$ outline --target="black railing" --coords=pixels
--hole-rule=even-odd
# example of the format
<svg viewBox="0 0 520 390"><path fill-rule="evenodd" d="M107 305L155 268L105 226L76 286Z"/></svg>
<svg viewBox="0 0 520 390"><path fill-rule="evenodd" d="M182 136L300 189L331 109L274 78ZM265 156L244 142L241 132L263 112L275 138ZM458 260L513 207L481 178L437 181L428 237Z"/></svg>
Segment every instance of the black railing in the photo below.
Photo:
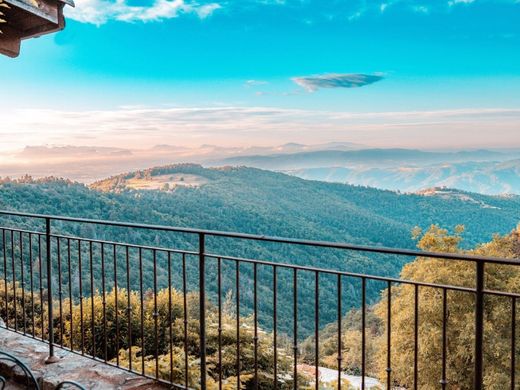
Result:
<svg viewBox="0 0 520 390"><path fill-rule="evenodd" d="M0 305L6 328L45 341L50 345L48 363L59 361L54 350L56 346L180 388L222 389L224 384L236 383L238 390L248 383L249 388L320 388L320 334L324 326L319 310L336 311L337 388L341 389L346 356L342 322L347 309L347 282L361 290L354 294L359 300L361 340L359 375L362 389L368 388L367 379L367 312L370 302L367 290L368 283L378 283L386 296L385 333L386 353L385 386L389 389L395 386L419 389L423 372L419 367L420 291L430 289L441 292L442 308L439 388L445 389L451 383L447 367L449 359L448 341L449 293L474 294L473 389L484 389L485 297L496 297L511 300L509 373L511 390L516 388L516 306L520 293L485 289L485 266L519 266L520 260L449 253L426 252L195 229L0 211L6 223L0 226L1 236L0 268L3 276L3 289L0 293ZM246 247L255 242L281 246L293 246L369 254L427 258L463 262L475 266L474 280L468 285L433 283L269 260L263 260L222 253L211 253L207 240L215 238L245 242ZM413 357L413 381L405 384L393 381L393 288L408 284L413 290L413 332L410 346ZM178 249L179 241L169 241L159 235L146 237L154 243L143 243L141 237L133 239L131 232L138 231L184 235L184 249ZM303 376L301 342L305 336L311 337L314 357L306 366L307 376ZM336 302L322 300L323 287L321 283L324 278L334 278ZM301 308L311 298L314 309L313 316L301 312ZM312 334L300 334L303 323L314 328ZM280 329L281 319L293 326ZM292 298L280 305L281 295ZM309 365L313 366L312 378L308 378ZM227 290L232 292L232 296L223 297ZM100 233L99 227L111 230Z"/></svg>

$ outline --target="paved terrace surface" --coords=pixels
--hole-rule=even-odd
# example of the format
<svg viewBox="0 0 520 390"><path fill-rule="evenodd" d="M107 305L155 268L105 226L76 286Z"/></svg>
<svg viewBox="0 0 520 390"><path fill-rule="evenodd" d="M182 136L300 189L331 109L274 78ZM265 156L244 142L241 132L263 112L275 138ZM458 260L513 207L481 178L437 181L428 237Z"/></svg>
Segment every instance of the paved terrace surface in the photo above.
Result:
<svg viewBox="0 0 520 390"><path fill-rule="evenodd" d="M43 390L52 390L61 382L67 380L75 381L92 390L108 390L112 389L125 390L163 390L167 388L150 380L120 369L56 348L55 353L62 359L58 363L47 365L43 363L48 355L48 345L40 341L0 328L0 350L7 352L15 356L27 365L32 371ZM23 389L15 383L26 383L22 371L18 368L14 368L14 363L0 360L0 375L10 379L6 389Z"/></svg>

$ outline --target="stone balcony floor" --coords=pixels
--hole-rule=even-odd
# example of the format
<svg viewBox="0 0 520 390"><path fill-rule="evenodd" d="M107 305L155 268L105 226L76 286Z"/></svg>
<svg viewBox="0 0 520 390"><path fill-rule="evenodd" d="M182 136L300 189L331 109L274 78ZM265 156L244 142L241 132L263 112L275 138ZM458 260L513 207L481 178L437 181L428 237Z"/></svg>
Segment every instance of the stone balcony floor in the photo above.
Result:
<svg viewBox="0 0 520 390"><path fill-rule="evenodd" d="M168 387L159 384L154 381L82 356L56 348L54 353L62 359L56 363L47 365L44 362L48 355L48 345L40 341L16 333L0 327L0 350L14 355L29 367L39 382L42 390L52 390L61 382L67 380L75 381L81 384L86 388L92 390L108 390L112 389L123 390L163 390ZM25 383L22 371L10 362L0 360L0 375L9 379L6 389L18 390L25 387L16 383Z"/></svg>

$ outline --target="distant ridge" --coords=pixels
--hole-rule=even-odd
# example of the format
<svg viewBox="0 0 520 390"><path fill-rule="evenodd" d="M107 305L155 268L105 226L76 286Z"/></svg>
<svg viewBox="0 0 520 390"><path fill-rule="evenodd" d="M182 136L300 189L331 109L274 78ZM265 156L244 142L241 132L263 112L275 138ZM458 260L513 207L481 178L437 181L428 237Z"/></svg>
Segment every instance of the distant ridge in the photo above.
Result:
<svg viewBox="0 0 520 390"><path fill-rule="evenodd" d="M414 192L435 187L455 188L465 191L493 195L520 194L520 159L497 162L492 161L472 162L445 162L422 166L414 166L410 164L398 166L361 166L306 168L289 170L285 172L306 179L362 185L406 192Z"/></svg>
<svg viewBox="0 0 520 390"><path fill-rule="evenodd" d="M265 169L283 170L325 167L339 167L357 164L368 166L398 166L404 163L418 165L449 162L488 161L500 161L507 160L507 156L499 152L485 150L473 151L443 152L429 152L412 149L393 148L395 149L366 149L345 151L341 150L326 150L303 152L288 154L257 155L232 157L212 162L216 165L223 165L227 164L248 166Z"/></svg>

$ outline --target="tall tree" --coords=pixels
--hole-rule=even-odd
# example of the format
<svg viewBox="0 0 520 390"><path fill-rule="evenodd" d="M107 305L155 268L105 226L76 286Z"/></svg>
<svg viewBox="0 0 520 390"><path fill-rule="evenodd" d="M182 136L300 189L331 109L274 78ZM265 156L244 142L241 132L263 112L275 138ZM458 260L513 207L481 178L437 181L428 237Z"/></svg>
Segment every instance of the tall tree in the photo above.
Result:
<svg viewBox="0 0 520 390"><path fill-rule="evenodd" d="M447 291L447 330L446 379L452 389L473 389L475 296L472 292ZM485 299L484 375L485 389L504 389L510 386L512 326L512 298L487 295ZM419 310L418 387L422 389L437 389L442 376L443 289L422 287L419 290ZM414 371L414 319L415 295L414 286L402 284L393 288L391 293L392 305L392 375L394 383L408 388L413 385ZM468 262L419 258L404 267L401 273L401 278L422 282L454 285L475 288L475 264ZM463 227L458 226L453 234L435 225L423 234L419 229L414 232L420 249L431 251L462 252L460 246ZM511 258L520 258L520 227L509 235L503 236L496 235L492 241L467 252L473 254ZM520 267L487 265L485 275L486 289L513 292L520 291ZM388 291L384 291L382 299L375 309L376 314L381 318L386 334L387 302ZM381 340L379 347L378 361L381 377L385 377L387 343Z"/></svg>

